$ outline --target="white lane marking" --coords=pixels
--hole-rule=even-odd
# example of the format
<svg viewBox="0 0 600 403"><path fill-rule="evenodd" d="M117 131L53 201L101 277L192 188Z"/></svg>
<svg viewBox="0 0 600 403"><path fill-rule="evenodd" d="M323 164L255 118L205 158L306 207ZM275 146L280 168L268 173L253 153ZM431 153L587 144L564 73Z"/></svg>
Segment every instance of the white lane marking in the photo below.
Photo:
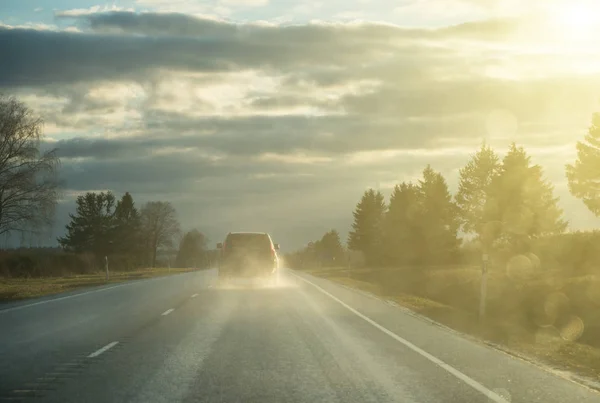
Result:
<svg viewBox="0 0 600 403"><path fill-rule="evenodd" d="M174 309L170 309L162 313L162 317L163 316L169 315L172 311L173 313Z"/></svg>
<svg viewBox="0 0 600 403"><path fill-rule="evenodd" d="M359 317L386 334L445 370L457 378L481 393L492 401L498 403L510 403L501 396L458 370L403 338L361 313L316 284L292 272L294 276L311 285Z"/></svg>
<svg viewBox="0 0 600 403"><path fill-rule="evenodd" d="M105 352L119 343L118 341L113 341L115 342L112 342L98 350L88 355L88 358L93 358L98 356Z"/></svg>
<svg viewBox="0 0 600 403"><path fill-rule="evenodd" d="M194 294L190 297L193 298L194 298L198 296L198 294Z"/></svg>

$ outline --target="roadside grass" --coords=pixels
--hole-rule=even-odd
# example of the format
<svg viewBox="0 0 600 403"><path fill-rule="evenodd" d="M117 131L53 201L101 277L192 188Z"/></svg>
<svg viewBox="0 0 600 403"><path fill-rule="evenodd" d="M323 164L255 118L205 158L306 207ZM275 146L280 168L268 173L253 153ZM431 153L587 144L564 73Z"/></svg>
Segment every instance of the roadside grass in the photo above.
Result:
<svg viewBox="0 0 600 403"><path fill-rule="evenodd" d="M364 280L365 269L330 268L302 270L316 276L328 279L353 288L362 290L394 302L417 313L455 330L474 337L503 351L535 363L541 363L558 372L568 372L575 375L576 379L590 387L600 390L600 386L597 382L600 377L600 348L591 345L565 340L556 328L550 326L534 328L528 327L510 317L488 317L482 322L473 311L468 311L428 298L398 291L392 291L377 281ZM453 282L461 283L465 276L465 270L455 270ZM447 280L453 277L452 269L445 274ZM445 301L452 300L445 295Z"/></svg>
<svg viewBox="0 0 600 403"><path fill-rule="evenodd" d="M156 268L152 269L142 269L124 272L111 272L109 281L106 281L104 272L98 272L90 274L68 276L64 277L18 278L0 278L0 302L12 301L60 293L80 288L94 286L118 283L131 280L165 276L193 271L195 269L163 268Z"/></svg>

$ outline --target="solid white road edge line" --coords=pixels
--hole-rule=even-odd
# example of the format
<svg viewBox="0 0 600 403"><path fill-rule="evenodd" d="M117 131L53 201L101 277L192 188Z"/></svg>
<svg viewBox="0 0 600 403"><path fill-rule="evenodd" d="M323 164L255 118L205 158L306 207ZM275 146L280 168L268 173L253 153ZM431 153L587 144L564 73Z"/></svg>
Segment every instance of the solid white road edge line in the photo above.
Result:
<svg viewBox="0 0 600 403"><path fill-rule="evenodd" d="M481 393L487 397L492 401L498 403L509 403L509 401L461 372L453 367L401 337L358 311L330 293L318 285L292 272L294 276L311 285L321 292L329 297L359 317L386 334L445 370L457 378Z"/></svg>
<svg viewBox="0 0 600 403"><path fill-rule="evenodd" d="M105 352L119 343L118 341L113 341L115 342L112 342L98 350L88 355L88 358L93 358L98 356Z"/></svg>
<svg viewBox="0 0 600 403"><path fill-rule="evenodd" d="M170 313L174 311L174 309L170 309L166 311L161 314L163 316L169 315Z"/></svg>
<svg viewBox="0 0 600 403"><path fill-rule="evenodd" d="M194 294L190 297L193 298L194 298L198 296L198 294Z"/></svg>

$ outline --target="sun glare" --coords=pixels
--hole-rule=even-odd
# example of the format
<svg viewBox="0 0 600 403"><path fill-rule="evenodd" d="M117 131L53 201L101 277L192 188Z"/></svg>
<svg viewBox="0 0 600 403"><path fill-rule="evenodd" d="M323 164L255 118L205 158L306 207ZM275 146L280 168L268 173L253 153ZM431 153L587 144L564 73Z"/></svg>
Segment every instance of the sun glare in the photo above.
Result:
<svg viewBox="0 0 600 403"><path fill-rule="evenodd" d="M600 33L599 27L600 23L600 5L595 2L585 2L569 1L555 8L551 12L551 16L555 24L559 30L558 34L569 40L588 40Z"/></svg>

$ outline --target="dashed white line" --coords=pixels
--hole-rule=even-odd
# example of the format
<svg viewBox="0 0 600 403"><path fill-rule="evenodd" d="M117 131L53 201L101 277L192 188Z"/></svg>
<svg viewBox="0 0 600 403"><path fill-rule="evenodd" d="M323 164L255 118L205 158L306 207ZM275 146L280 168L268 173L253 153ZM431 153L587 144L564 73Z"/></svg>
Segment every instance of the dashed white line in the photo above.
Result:
<svg viewBox="0 0 600 403"><path fill-rule="evenodd" d="M194 298L198 296L198 294L194 294L190 297L193 298Z"/></svg>
<svg viewBox="0 0 600 403"><path fill-rule="evenodd" d="M174 309L170 309L162 313L162 316L164 316L168 315L174 311Z"/></svg>
<svg viewBox="0 0 600 403"><path fill-rule="evenodd" d="M295 276L306 283L311 285L324 294L340 304L351 312L394 339L427 359L445 370L457 378L481 393L495 403L510 403L498 394L446 363L393 332L361 313L316 284L294 273L291 273Z"/></svg>
<svg viewBox="0 0 600 403"><path fill-rule="evenodd" d="M98 350L88 355L88 358L93 358L98 356L115 346L120 342L116 341L115 341L110 343Z"/></svg>

